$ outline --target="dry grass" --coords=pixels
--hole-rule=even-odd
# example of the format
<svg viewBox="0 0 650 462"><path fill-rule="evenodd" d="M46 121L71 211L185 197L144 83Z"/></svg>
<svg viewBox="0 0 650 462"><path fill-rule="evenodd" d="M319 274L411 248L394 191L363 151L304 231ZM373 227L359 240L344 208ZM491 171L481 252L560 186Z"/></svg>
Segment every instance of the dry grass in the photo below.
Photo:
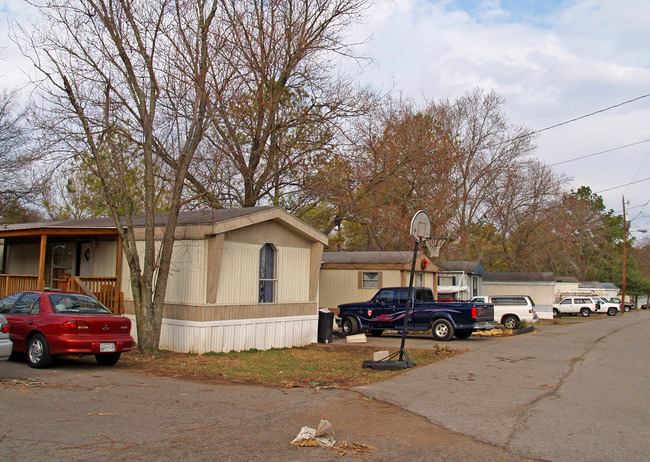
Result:
<svg viewBox="0 0 650 462"><path fill-rule="evenodd" d="M279 387L347 388L364 385L391 378L405 371L382 371L362 368L363 360L373 360L373 353L383 348L355 345L331 345L314 344L299 348L273 349L266 351L253 350L241 352L197 354L184 354L165 351L153 356L132 352L124 354L119 365L138 372L156 376L182 378L213 383L243 383ZM434 350L408 349L408 354L411 360L421 366L445 359L460 353L447 347L441 347Z"/></svg>

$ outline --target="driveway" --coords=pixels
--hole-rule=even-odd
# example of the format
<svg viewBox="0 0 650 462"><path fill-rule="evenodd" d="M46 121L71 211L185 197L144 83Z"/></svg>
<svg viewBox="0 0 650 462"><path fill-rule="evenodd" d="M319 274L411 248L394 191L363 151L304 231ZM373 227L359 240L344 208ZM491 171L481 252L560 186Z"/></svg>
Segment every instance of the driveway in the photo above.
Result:
<svg viewBox="0 0 650 462"><path fill-rule="evenodd" d="M58 363L50 370L34 370L22 361L0 362L0 452L5 460L56 461L177 461L341 461L341 454L328 449L307 447L297 448L289 445L303 426L316 427L322 418L332 423L337 439L373 446L357 455L350 450L342 460L359 461L437 460L454 461L520 461L524 459L503 449L445 429L399 407L369 398L349 390L282 389L240 385L215 385L168 378L150 377L120 369L120 363L113 367L98 367L91 358Z"/></svg>
<svg viewBox="0 0 650 462"><path fill-rule="evenodd" d="M650 460L650 385L650 364L646 358L650 347L650 315L646 312L633 312L621 316L600 318L565 326L545 326L532 334L488 342L476 342L474 351L425 367L416 369L395 379L355 389L367 396L395 404L447 429L471 436L525 457L557 461L629 461ZM454 348L462 342L449 342Z"/></svg>
<svg viewBox="0 0 650 462"><path fill-rule="evenodd" d="M100 368L90 359L58 363L53 369L36 370L19 361L0 362L0 450L7 460L48 460L327 461L341 460L340 454L321 448L296 448L289 445L302 426L316 427L321 418L331 421L338 440L363 443L375 447L358 455L348 452L344 460L383 461L408 460L480 461L563 460L650 460L647 393L648 369L646 358L650 313L640 312L568 326L547 326L532 334L511 338L475 339L448 343L453 347L467 346L471 352L409 372L393 380L353 390L279 389L239 385L216 385L130 373L117 366ZM431 338L407 339L407 349L432 345ZM369 340L399 345L399 337Z"/></svg>

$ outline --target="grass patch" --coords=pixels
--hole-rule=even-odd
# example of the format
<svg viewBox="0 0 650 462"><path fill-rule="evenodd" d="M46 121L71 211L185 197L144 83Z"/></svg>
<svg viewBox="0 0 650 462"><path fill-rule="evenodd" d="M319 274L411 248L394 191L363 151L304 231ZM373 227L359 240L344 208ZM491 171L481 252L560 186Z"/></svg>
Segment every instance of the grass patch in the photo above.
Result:
<svg viewBox="0 0 650 462"><path fill-rule="evenodd" d="M179 378L216 383L241 383L279 387L346 388L365 385L394 377L406 371L380 371L361 368L363 360L373 360L373 353L383 348L355 345L331 345L313 344L304 347L296 348L270 349L266 351L250 350L241 352L197 354L184 354L164 351L157 355L151 356L133 352L123 354L119 364L125 368L150 375ZM460 353L447 347L437 347L433 350L407 349L411 360L421 366L445 359Z"/></svg>

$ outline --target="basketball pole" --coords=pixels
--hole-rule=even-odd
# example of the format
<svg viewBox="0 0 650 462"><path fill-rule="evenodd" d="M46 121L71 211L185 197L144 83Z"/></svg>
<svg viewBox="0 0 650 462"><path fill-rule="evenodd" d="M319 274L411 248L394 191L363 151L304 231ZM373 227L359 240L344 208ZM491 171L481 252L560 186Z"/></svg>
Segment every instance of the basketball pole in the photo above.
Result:
<svg viewBox="0 0 650 462"><path fill-rule="evenodd" d="M419 239L416 239L414 246L411 271L410 276L408 295L407 304L406 302L404 317L402 334L400 351L399 352L399 361L403 361L406 357L406 367L413 367L416 365L410 359L405 349L405 344L408 322L409 312L413 304L414 298L414 279Z"/></svg>

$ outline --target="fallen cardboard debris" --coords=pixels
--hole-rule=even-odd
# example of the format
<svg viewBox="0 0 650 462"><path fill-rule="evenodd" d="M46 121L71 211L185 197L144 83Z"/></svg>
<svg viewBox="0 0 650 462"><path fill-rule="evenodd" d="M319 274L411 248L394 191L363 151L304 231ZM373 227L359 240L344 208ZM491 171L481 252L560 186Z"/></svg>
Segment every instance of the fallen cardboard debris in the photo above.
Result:
<svg viewBox="0 0 650 462"><path fill-rule="evenodd" d="M371 450L377 449L372 446L357 442L352 443L347 441L341 441L337 443L334 438L334 432L331 424L329 421L321 419L317 429L309 427L302 427L296 438L290 443L292 446L303 447L323 447L337 452L342 456L350 452L356 455L362 455Z"/></svg>
<svg viewBox="0 0 650 462"><path fill-rule="evenodd" d="M308 427L303 427L295 439L289 444L296 446L313 446L332 447L335 443L334 433L331 425L329 421L321 419L317 429L315 429Z"/></svg>

